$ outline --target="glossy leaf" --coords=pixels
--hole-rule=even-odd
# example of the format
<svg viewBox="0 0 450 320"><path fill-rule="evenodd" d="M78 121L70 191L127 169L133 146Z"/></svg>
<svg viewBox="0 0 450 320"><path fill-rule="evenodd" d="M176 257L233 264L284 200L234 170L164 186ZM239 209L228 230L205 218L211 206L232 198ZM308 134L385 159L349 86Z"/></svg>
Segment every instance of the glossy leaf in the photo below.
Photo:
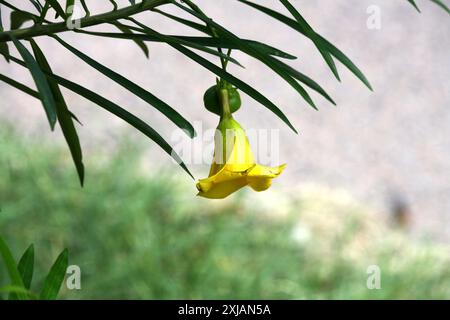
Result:
<svg viewBox="0 0 450 320"><path fill-rule="evenodd" d="M9 248L6 244L0 235L0 254L3 259L3 261L11 281L12 285L20 288L24 288L24 284L13 257L11 252ZM19 300L27 300L27 295L22 292L17 292L17 296Z"/></svg>
<svg viewBox="0 0 450 320"><path fill-rule="evenodd" d="M288 0L280 0L280 1L297 21L305 29L308 36L314 43L325 61L331 70L338 81L340 81L340 77L337 70L335 63L330 53L324 50L317 44L316 39L316 33L303 17Z"/></svg>
<svg viewBox="0 0 450 320"><path fill-rule="evenodd" d="M450 14L450 10L448 6L441 0L430 0L434 3L440 7L449 14Z"/></svg>
<svg viewBox="0 0 450 320"><path fill-rule="evenodd" d="M144 53L147 58L149 58L149 50L146 44L141 40L137 39L133 39L133 40ZM121 31L126 35L132 35L133 33L130 29L123 25L117 24L113 24Z"/></svg>
<svg viewBox="0 0 450 320"><path fill-rule="evenodd" d="M41 97L41 101L43 105L47 115L50 125L50 126L53 131L57 118L55 101L49 85L47 80L45 76L37 63L31 54L26 47L11 34L11 38L20 54L25 62L36 84L39 93Z"/></svg>
<svg viewBox="0 0 450 320"><path fill-rule="evenodd" d="M27 12L21 11L12 11L10 16L11 24L11 30L15 30L20 28L25 22L34 20L34 16Z"/></svg>
<svg viewBox="0 0 450 320"><path fill-rule="evenodd" d="M417 11L420 12L420 10L414 0L408 0L409 3L412 4Z"/></svg>
<svg viewBox="0 0 450 320"><path fill-rule="evenodd" d="M319 46L323 50L327 51L342 63L358 78L371 90L373 90L369 82L362 72L359 69L349 58L333 45L327 41L324 43L324 38L316 33L314 41L316 41ZM309 38L307 30L298 23L297 21L292 19L273 10L246 0L237 0L252 7L264 13L294 29Z"/></svg>
<svg viewBox="0 0 450 320"><path fill-rule="evenodd" d="M43 8L39 1L37 0L30 0L30 1L32 4L36 9L40 14Z"/></svg>
<svg viewBox="0 0 450 320"><path fill-rule="evenodd" d="M21 83L17 82L17 81L6 76L2 74L0 74L0 81L2 81L21 91L30 95L38 99L40 99L40 96L38 92L32 89Z"/></svg>
<svg viewBox="0 0 450 320"><path fill-rule="evenodd" d="M79 85L71 81L54 74L46 73L46 75L55 80L60 85L82 96L108 111L119 117L144 134L156 143L168 154L193 178L194 178L180 157L164 139L156 131L143 121L116 104L90 90ZM10 60L24 67L27 67L23 61L12 56L9 56Z"/></svg>
<svg viewBox="0 0 450 320"><path fill-rule="evenodd" d="M310 106L317 110L317 108L311 97L303 87L282 68L279 67L278 64L273 62L273 58L249 45L243 41L237 36L220 25L216 23L203 14L198 13L179 4L175 2L172 2L184 10L200 19L206 23L216 30L217 34L235 43L240 49L242 51L254 57L262 62L270 68L294 88L305 100Z"/></svg>
<svg viewBox="0 0 450 320"><path fill-rule="evenodd" d="M58 2L58 0L46 0L55 11L56 13L56 17L60 16L64 18L66 18L65 12Z"/></svg>
<svg viewBox="0 0 450 320"><path fill-rule="evenodd" d="M66 249L61 252L61 253L57 258L50 270L44 281L43 287L39 296L40 300L55 300L59 292L65 277L68 264L68 250Z"/></svg>
<svg viewBox="0 0 450 320"><path fill-rule="evenodd" d="M290 127L293 131L297 133L296 129L293 126L288 119L280 109L262 94L241 80L235 77L229 73L225 71L201 56L179 44L149 28L141 24L138 25L145 30L150 31L152 35L159 37L162 41L167 43L175 49L212 72L218 76L224 79L237 87L273 112Z"/></svg>
<svg viewBox="0 0 450 320"><path fill-rule="evenodd" d="M19 261L18 266L18 270L22 278L24 286L26 289L30 289L31 283L33 277L34 267L34 248L33 244L31 244L24 253Z"/></svg>
<svg viewBox="0 0 450 320"><path fill-rule="evenodd" d="M187 134L191 137L195 137L195 131L192 125L174 109L164 102L146 90L121 75L101 64L75 48L56 36L53 36L59 43L89 65L97 70L115 82L122 86L154 107L168 118L181 129L184 129Z"/></svg>
<svg viewBox="0 0 450 320"><path fill-rule="evenodd" d="M55 99L58 121L61 127L63 134L68 145L78 174L81 186L84 184L84 174L85 170L82 158L82 152L78 135L72 119L72 115L68 108L64 98L58 85L53 79L49 79L48 81L54 97ZM35 41L31 38L30 42L36 59L43 72L52 73L51 68L45 56Z"/></svg>

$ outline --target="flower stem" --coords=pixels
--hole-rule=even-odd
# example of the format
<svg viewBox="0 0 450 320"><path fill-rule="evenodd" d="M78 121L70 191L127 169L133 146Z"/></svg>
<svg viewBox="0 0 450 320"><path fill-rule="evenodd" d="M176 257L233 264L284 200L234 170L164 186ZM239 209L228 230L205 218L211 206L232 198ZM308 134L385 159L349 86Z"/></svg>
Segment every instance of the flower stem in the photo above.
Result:
<svg viewBox="0 0 450 320"><path fill-rule="evenodd" d="M224 119L230 118L232 117L229 103L229 99L228 90L223 88L219 88L219 95L221 111L221 120Z"/></svg>

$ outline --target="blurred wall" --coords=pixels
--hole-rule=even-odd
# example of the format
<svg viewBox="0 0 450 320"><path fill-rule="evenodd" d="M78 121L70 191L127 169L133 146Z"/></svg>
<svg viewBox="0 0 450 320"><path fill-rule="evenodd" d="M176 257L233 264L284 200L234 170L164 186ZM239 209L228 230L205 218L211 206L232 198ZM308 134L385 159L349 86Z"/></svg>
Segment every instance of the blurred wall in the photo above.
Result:
<svg viewBox="0 0 450 320"><path fill-rule="evenodd" d="M292 65L319 82L339 104L335 107L313 93L320 111L314 111L286 84L258 62L241 54L234 56L247 67L243 69L230 65L230 71L240 76L277 102L300 131L299 135L293 134L283 123L253 100L244 96L244 105L236 117L246 128L267 128L280 129L280 160L289 164L286 172L275 184L274 188L289 189L294 185L315 183L348 190L358 199L386 214L399 198L413 215L412 230L449 239L450 229L450 39L450 20L447 14L429 1L420 1L421 15L404 0L346 0L294 1L296 6L320 33L344 51L367 75L376 91L370 92L344 68L340 66L342 84L335 80L312 44L296 32L244 5L232 0L197 0L207 13L243 37L254 38L285 49L299 57ZM67 32L63 38L79 49L143 86L176 108L191 121L200 121L204 128L214 128L218 119L205 111L201 104L204 90L215 82L213 75L165 45L150 43L150 61L132 42L97 38ZM55 72L81 83L141 116L169 139L174 128L165 118L118 86L94 71L53 40L38 38L42 49L46 52ZM94 150L107 152L123 134L130 134L149 149L149 165L155 167L170 160L160 149L121 121L76 95L66 91L68 104L83 123L80 132L86 158ZM40 103L0 82L0 117L14 123L23 133L64 143L59 133L50 133ZM152 13L138 15L139 20L167 33L195 33ZM18 77L32 86L30 75L19 67L0 61L0 72ZM373 4L381 9L381 30L370 30L366 25L369 15L366 11ZM207 174L207 164L191 167L198 178ZM109 9L108 1L95 1L94 13ZM277 1L264 0L259 3L281 9ZM187 176L174 166L173 174L188 180ZM4 9L3 19L7 24L9 12ZM102 26L96 30L114 30Z"/></svg>

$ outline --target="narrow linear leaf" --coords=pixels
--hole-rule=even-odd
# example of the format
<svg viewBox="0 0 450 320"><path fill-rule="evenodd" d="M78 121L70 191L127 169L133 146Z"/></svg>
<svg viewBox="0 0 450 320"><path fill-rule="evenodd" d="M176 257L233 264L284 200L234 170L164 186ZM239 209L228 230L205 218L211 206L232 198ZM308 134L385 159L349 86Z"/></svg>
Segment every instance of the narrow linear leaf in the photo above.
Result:
<svg viewBox="0 0 450 320"><path fill-rule="evenodd" d="M79 85L71 81L54 74L47 73L47 75L56 81L61 85L98 105L104 109L112 113L131 125L155 142L167 153L194 179L194 178L180 157L172 148L156 131L143 121L116 104L90 90ZM9 56L10 60L26 68L28 66L22 61L12 56Z"/></svg>
<svg viewBox="0 0 450 320"><path fill-rule="evenodd" d="M21 276L16 266L16 264L9 248L6 244L0 235L0 255L1 255L12 284L14 286L25 289ZM17 296L19 300L27 300L27 295L22 292L17 292Z"/></svg>
<svg viewBox="0 0 450 320"><path fill-rule="evenodd" d="M68 264L68 250L64 249L57 258L50 270L45 280L39 298L42 300L55 300L59 292L65 277Z"/></svg>
<svg viewBox="0 0 450 320"><path fill-rule="evenodd" d="M193 47L193 44L210 47L219 47L227 49L239 49L234 42L229 41L228 39L207 37L184 36L170 35L166 35L183 41L184 41L186 46ZM130 40L136 40L154 42L165 42L156 37L146 34L139 34L135 33L131 34L127 34L104 32L98 32L82 30L75 30L75 32L97 36L115 38ZM260 42L246 39L241 39L249 45L268 55L271 55L286 59L295 60L297 57L283 51ZM131 26L126 26L131 30L142 31L142 28L134 28Z"/></svg>
<svg viewBox="0 0 450 320"><path fill-rule="evenodd" d="M33 276L34 268L34 246L35 245L31 244L24 253L19 261L18 266L18 270L22 278L24 286L26 289L30 289L31 284Z"/></svg>
<svg viewBox="0 0 450 320"><path fill-rule="evenodd" d="M211 39L210 43L215 41L214 47L218 47L230 49L239 49L236 47L230 47L233 45L229 43L224 45L223 39L214 38L209 28L204 25L166 13L158 9L153 9L153 11L157 12L169 18L182 24L186 25L199 31L206 34L211 36L211 38L202 38L205 39ZM286 53L281 50L256 41L242 39L253 46L257 47L268 54L284 58L293 60L298 58L290 54ZM199 37L184 37L187 38L195 38L199 39Z"/></svg>
<svg viewBox="0 0 450 320"><path fill-rule="evenodd" d="M279 66L278 67L283 69L293 77L306 85L321 95L330 102L335 105L337 104L335 102L328 94L319 84L309 77L288 65L283 63L277 59L273 59L274 63L275 63Z"/></svg>
<svg viewBox="0 0 450 320"><path fill-rule="evenodd" d="M53 76L61 85L95 103L101 107L119 117L140 131L156 143L180 165L192 178L194 178L184 163L179 156L167 142L152 128L144 122L124 109L112 102L87 89L60 77L53 75Z"/></svg>
<svg viewBox="0 0 450 320"><path fill-rule="evenodd" d="M12 79L4 75L0 74L0 81L2 81L31 96L35 98L40 99L39 93L36 91L23 84ZM75 114L73 114L69 109L68 111L69 113L72 118L81 125L83 125L80 121Z"/></svg>
<svg viewBox="0 0 450 320"><path fill-rule="evenodd" d="M39 93L41 97L41 101L43 105L47 115L50 124L51 130L53 130L57 119L56 111L56 107L53 95L51 91L50 87L46 78L39 66L31 54L21 42L19 41L11 34L10 36L13 42L26 64L36 84Z"/></svg>
<svg viewBox="0 0 450 320"><path fill-rule="evenodd" d="M358 78L371 90L373 90L368 80L363 74L349 58L333 45L326 40L321 36L315 32L315 40L317 45L323 50L327 51L331 54L342 63ZM278 20L283 23L309 38L307 30L303 27L296 21L269 8L250 2L246 0L237 0L273 17L274 19ZM326 45L324 44L324 40L329 44Z"/></svg>
<svg viewBox="0 0 450 320"><path fill-rule="evenodd" d="M212 36L212 34L207 26L198 23L185 19L178 17L160 10L155 8L156 9L152 9L152 11L156 12L168 18L178 22L194 29L201 32L209 35Z"/></svg>
<svg viewBox="0 0 450 320"><path fill-rule="evenodd" d="M49 2L45 2L44 6L41 12L40 16L38 20L38 24L42 24L43 21L44 23L47 14L50 7Z"/></svg>
<svg viewBox="0 0 450 320"><path fill-rule="evenodd" d="M164 102L146 90L119 74L94 60L56 36L52 35L58 42L75 55L92 67L102 73L109 78L153 106L180 128L185 130L185 131L191 138L196 136L195 130L191 124L180 114L174 109Z"/></svg>
<svg viewBox="0 0 450 320"><path fill-rule="evenodd" d="M339 82L340 78L337 68L331 54L321 48L315 41L316 37L316 33L313 29L303 17L288 0L279 0L291 14L304 29L307 35L314 43L325 61L334 75Z"/></svg>
<svg viewBox="0 0 450 320"><path fill-rule="evenodd" d="M409 3L414 6L415 9L420 13L421 12L414 0L408 0Z"/></svg>
<svg viewBox="0 0 450 320"><path fill-rule="evenodd" d="M440 0L430 0L434 3L440 7L449 14L450 14L450 10L449 7Z"/></svg>
<svg viewBox="0 0 450 320"><path fill-rule="evenodd" d="M182 9L208 24L211 27L215 29L217 34L222 36L236 43L240 50L257 59L263 63L275 72L297 91L309 105L313 108L317 110L315 104L310 96L304 88L293 78L283 69L278 67L278 64L273 62L273 58L259 51L253 47L248 45L237 36L209 18L206 15L198 13L181 5L174 1L171 1L175 4ZM128 18L133 21L146 30L144 25L141 24L132 18Z"/></svg>
<svg viewBox="0 0 450 320"><path fill-rule="evenodd" d="M118 7L117 3L113 0L109 0L110 2L113 6L113 11L115 11L119 8Z"/></svg>
<svg viewBox="0 0 450 320"><path fill-rule="evenodd" d="M46 0L55 11L56 13L56 17L60 16L65 19L66 17L65 12L58 2L57 0Z"/></svg>
<svg viewBox="0 0 450 320"><path fill-rule="evenodd" d="M35 8L40 14L43 8L39 1L37 0L30 0L30 1Z"/></svg>
<svg viewBox="0 0 450 320"><path fill-rule="evenodd" d="M21 83L17 82L17 81L6 76L2 74L0 74L0 81L2 81L23 92L29 94L29 95L38 99L40 99L40 96L38 92L32 89Z"/></svg>
<svg viewBox="0 0 450 320"><path fill-rule="evenodd" d="M18 299L13 297L17 297L17 294L21 294L25 295L28 299L36 299L36 297L33 293L26 289L22 287L12 285L8 285L0 288L0 293L8 293L10 298L8 299L11 300L16 300ZM1 297L0 300L2 300Z"/></svg>
<svg viewBox="0 0 450 320"><path fill-rule="evenodd" d="M86 0L80 0L80 1L85 12L85 17L89 17L90 15L90 11L85 1Z"/></svg>
<svg viewBox="0 0 450 320"><path fill-rule="evenodd" d="M13 30L19 29L25 22L34 20L34 16L31 14L27 12L21 11L12 11L10 16L11 24L10 28Z"/></svg>
<svg viewBox="0 0 450 320"><path fill-rule="evenodd" d="M7 62L9 63L9 57L8 59L9 52L9 48L7 42L0 42L0 54L2 54Z"/></svg>
<svg viewBox="0 0 450 320"><path fill-rule="evenodd" d="M3 32L4 31L2 17L2 13L1 9L2 7L0 4L0 32Z"/></svg>
<svg viewBox="0 0 450 320"><path fill-rule="evenodd" d="M48 81L54 97L55 99L58 121L61 127L62 131L70 150L79 178L81 186L83 186L85 169L82 159L82 152L78 135L72 119L72 115L68 108L64 98L58 85L54 80L50 79ZM30 41L36 60L41 68L45 72L52 73L51 68L43 53L37 44L32 38Z"/></svg>
<svg viewBox="0 0 450 320"><path fill-rule="evenodd" d="M373 89L371 85L368 80L359 68L341 51L326 39L319 35L318 36L318 41L335 57L343 64L358 78L371 90L373 91Z"/></svg>
<svg viewBox="0 0 450 320"><path fill-rule="evenodd" d="M177 38L175 37L171 39L182 45L205 52L212 55L217 56L230 61L231 62L241 67L243 67L237 60L221 52L214 50L202 45L196 44L198 43L188 41L181 38ZM115 25L123 26L129 29L133 29L133 27L117 23L112 23ZM139 31L142 31L137 28ZM169 37L171 36L166 36Z"/></svg>
<svg viewBox="0 0 450 320"><path fill-rule="evenodd" d="M23 282L24 288L19 287L20 289L25 290L29 290L30 288L33 275L34 267L34 246L30 245L24 253L19 261L17 268L19 272ZM16 292L11 292L8 299L11 300L17 300L18 298Z"/></svg>
<svg viewBox="0 0 450 320"><path fill-rule="evenodd" d="M204 67L237 87L273 112L283 121L295 132L297 133L296 129L293 126L288 119L280 109L268 99L260 93L244 82L225 71L209 61L190 50L166 37L160 34L155 31L151 30L152 34L158 37L164 42L168 44L178 51ZM144 30L148 30L145 27Z"/></svg>
<svg viewBox="0 0 450 320"><path fill-rule="evenodd" d="M147 46L142 40L135 39L133 40L144 53L147 58L149 58L149 50ZM114 24L122 33L130 35L134 33L130 30L130 29L123 25L118 24Z"/></svg>
<svg viewBox="0 0 450 320"><path fill-rule="evenodd" d="M66 0L66 7L65 11L66 17L69 17L73 12L73 8L75 0Z"/></svg>

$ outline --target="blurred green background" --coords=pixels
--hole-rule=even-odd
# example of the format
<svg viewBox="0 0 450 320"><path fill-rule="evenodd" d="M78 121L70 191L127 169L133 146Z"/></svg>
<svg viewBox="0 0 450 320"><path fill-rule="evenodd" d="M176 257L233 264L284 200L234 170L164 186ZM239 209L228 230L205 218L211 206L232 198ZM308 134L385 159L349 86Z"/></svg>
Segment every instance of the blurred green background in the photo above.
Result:
<svg viewBox="0 0 450 320"><path fill-rule="evenodd" d="M81 267L81 290L62 289L61 299L107 298L112 299L184 299L188 298L229 299L405 299L450 298L450 256L448 246L412 237L350 198L345 192L312 186L281 191L274 188L263 194L242 191L230 201L206 201L193 196L194 185L179 181L169 172L179 167L172 166L154 173L144 167L146 161L141 155L138 146L125 139L112 155L92 154L85 161L87 172L86 187L81 189L67 149L51 147L37 138L24 138L3 124L0 131L0 231L17 259L31 242L35 244L37 268L33 286L37 291L53 261L65 246L69 249L70 263ZM367 267L377 264L381 271L381 290L367 289ZM0 263L0 287L9 284L4 265Z"/></svg>

